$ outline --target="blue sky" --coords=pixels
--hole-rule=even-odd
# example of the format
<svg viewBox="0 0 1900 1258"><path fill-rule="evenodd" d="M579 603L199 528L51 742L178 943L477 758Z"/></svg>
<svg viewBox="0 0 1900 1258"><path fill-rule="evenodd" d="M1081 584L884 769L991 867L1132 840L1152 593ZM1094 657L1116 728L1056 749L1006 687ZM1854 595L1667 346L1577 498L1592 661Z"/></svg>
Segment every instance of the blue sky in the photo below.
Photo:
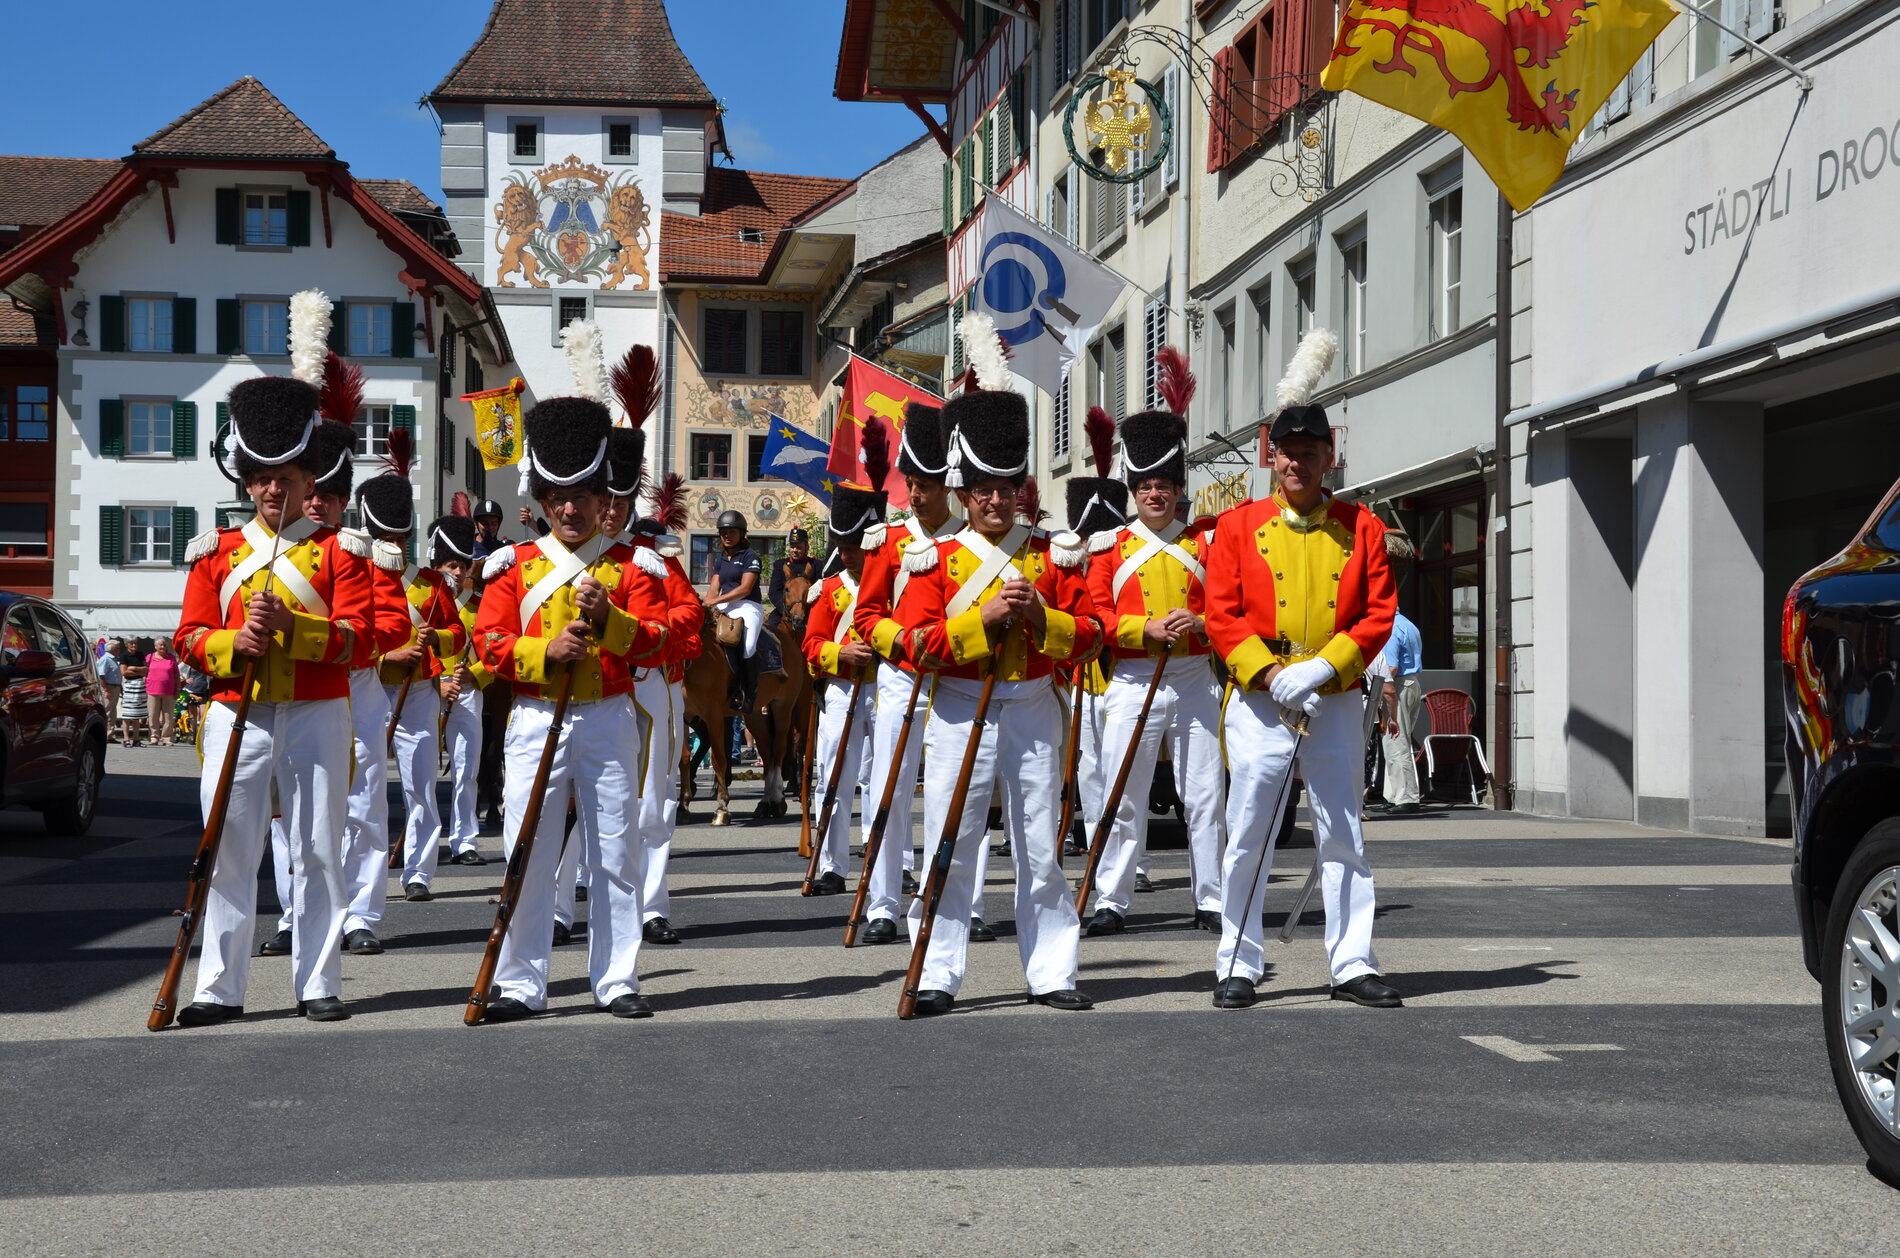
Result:
<svg viewBox="0 0 1900 1258"><path fill-rule="evenodd" d="M0 153L121 157L136 143L241 75L255 75L333 147L359 177L406 178L439 197L439 143L432 121L416 104L476 38L490 9L487 0L335 0L313 4L186 0L166 6L143 0L92 0L73 10L57 4L8 5L6 106L0 107ZM727 104L726 130L738 164L749 169L853 177L922 134L922 124L899 104L842 104L831 97L845 0L669 0L668 9L682 46L715 96Z"/></svg>

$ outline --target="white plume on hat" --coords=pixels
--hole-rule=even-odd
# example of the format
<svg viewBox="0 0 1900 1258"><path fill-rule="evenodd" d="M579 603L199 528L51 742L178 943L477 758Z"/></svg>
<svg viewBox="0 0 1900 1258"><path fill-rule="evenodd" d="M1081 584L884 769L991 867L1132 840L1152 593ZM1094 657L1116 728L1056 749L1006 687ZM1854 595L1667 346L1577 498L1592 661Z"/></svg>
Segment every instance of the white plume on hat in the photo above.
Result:
<svg viewBox="0 0 1900 1258"><path fill-rule="evenodd" d="M1338 336L1328 329L1314 328L1303 336L1282 378L1275 388L1276 405L1273 414L1277 414L1288 407L1307 404L1332 364L1339 345Z"/></svg>
<svg viewBox="0 0 1900 1258"><path fill-rule="evenodd" d="M294 377L314 386L322 386L332 324L332 303L325 293L317 289L309 289L294 294L288 301L288 345Z"/></svg>
<svg viewBox="0 0 1900 1258"><path fill-rule="evenodd" d="M594 401L606 403L608 384L602 335L597 324L585 320L571 322L562 329L561 337L577 395Z"/></svg>
<svg viewBox="0 0 1900 1258"><path fill-rule="evenodd" d="M968 362L975 371L979 387L988 391L1010 390L1012 386L1012 375L1004 349L991 316L974 309L964 315L957 328L963 341Z"/></svg>

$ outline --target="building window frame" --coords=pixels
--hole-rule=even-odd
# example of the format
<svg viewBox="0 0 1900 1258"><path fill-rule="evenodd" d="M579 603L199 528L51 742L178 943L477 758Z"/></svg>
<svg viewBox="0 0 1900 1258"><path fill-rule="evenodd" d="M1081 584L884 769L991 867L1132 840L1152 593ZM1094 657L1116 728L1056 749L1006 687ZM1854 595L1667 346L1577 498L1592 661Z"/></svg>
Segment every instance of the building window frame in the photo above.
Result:
<svg viewBox="0 0 1900 1258"><path fill-rule="evenodd" d="M1428 340L1436 341L1452 334L1462 326L1463 212L1461 183L1454 183L1433 193L1426 204L1426 237L1428 318L1427 324Z"/></svg>
<svg viewBox="0 0 1900 1258"><path fill-rule="evenodd" d="M693 427L687 429L688 480L695 484L738 484L738 469L734 458L737 430L726 428L709 428ZM702 440L707 443L704 448L710 451L715 440L724 440L724 475L716 474L710 470L710 464L702 472L701 461Z"/></svg>
<svg viewBox="0 0 1900 1258"><path fill-rule="evenodd" d="M0 443L41 444L50 441L53 410L53 389L47 385L21 384L0 384ZM21 436L20 431L21 424L31 424L38 430L37 435ZM29 407L34 408L36 415L33 419L23 418L22 410ZM36 399L22 396L30 391L39 395Z"/></svg>
<svg viewBox="0 0 1900 1258"><path fill-rule="evenodd" d="M1064 372L1061 383L1052 401L1051 444L1051 463L1059 466L1067 463L1073 452L1073 413L1074 371Z"/></svg>
<svg viewBox="0 0 1900 1258"><path fill-rule="evenodd" d="M175 461L180 455L175 448L176 398L153 395L123 396L125 435L125 451L121 458L128 461ZM166 449L137 449L137 437L142 424L148 437L161 434Z"/></svg>
<svg viewBox="0 0 1900 1258"><path fill-rule="evenodd" d="M347 348L346 356L353 360L371 357L384 358L393 357L395 330L395 303L387 300L349 298L344 300L344 341ZM383 315L379 340L376 315L379 310ZM359 311L363 318L359 335Z"/></svg>
<svg viewBox="0 0 1900 1258"><path fill-rule="evenodd" d="M357 460L382 458L388 455L388 437L392 429L396 403L385 400L365 400L360 407L354 424L355 438L353 457Z"/></svg>
<svg viewBox="0 0 1900 1258"><path fill-rule="evenodd" d="M688 573L691 583L697 586L709 585L711 577L710 567L720 552L719 538L717 532L693 531L688 534L687 545Z"/></svg>
<svg viewBox="0 0 1900 1258"><path fill-rule="evenodd" d="M124 546L122 566L129 568L172 568L175 549L182 541L172 535L176 503L129 502L120 504L124 512ZM151 553L136 558L139 548L137 542L142 529L145 534L144 550ZM157 535L161 527L164 535L162 558L157 555L160 545ZM142 524L138 518L142 515L151 517Z"/></svg>
<svg viewBox="0 0 1900 1258"><path fill-rule="evenodd" d="M1273 282L1270 277L1248 290L1247 295L1251 318L1251 356L1253 367L1253 385L1249 400L1256 418L1265 416L1269 409L1271 382L1274 376L1273 319Z"/></svg>
<svg viewBox="0 0 1900 1258"><path fill-rule="evenodd" d="M1234 366L1238 349L1238 302L1231 301L1214 311L1211 329L1213 404L1211 408L1212 418L1205 426L1207 430L1225 432L1231 428L1234 417Z"/></svg>
<svg viewBox="0 0 1900 1258"><path fill-rule="evenodd" d="M1335 236L1334 241L1338 259L1339 303L1342 376L1349 378L1367 369L1368 333L1368 245L1364 221Z"/></svg>
<svg viewBox="0 0 1900 1258"><path fill-rule="evenodd" d="M286 185L239 185L237 189L239 212L237 249L247 252L288 253L291 249L291 190ZM261 219L253 219L253 199L260 201Z"/></svg>
<svg viewBox="0 0 1900 1258"><path fill-rule="evenodd" d="M549 307L550 315L550 345L557 348L562 346L562 334L566 324L577 320L592 321L595 311L595 289L585 289L577 291L557 290L551 294ZM566 315L567 303L580 302L582 307L578 316L571 318Z"/></svg>
<svg viewBox="0 0 1900 1258"><path fill-rule="evenodd" d="M171 354L176 343L176 293L126 292L121 295L124 303L125 331L125 352ZM141 345L137 343L141 333L148 343ZM145 307L146 318L141 319L141 307Z"/></svg>
<svg viewBox="0 0 1900 1258"><path fill-rule="evenodd" d="M269 357L284 357L288 355L288 297L283 295L241 294L236 298L239 308L239 351L250 358ZM267 348L258 349L253 334L253 308L272 306L280 308L277 312L277 325L274 329L266 324L262 329ZM266 311L261 317L268 321L272 316Z"/></svg>
<svg viewBox="0 0 1900 1258"><path fill-rule="evenodd" d="M1317 324L1317 271L1315 255L1309 252L1289 262L1287 266L1288 285L1293 301L1293 342L1295 346Z"/></svg>
<svg viewBox="0 0 1900 1258"><path fill-rule="evenodd" d="M602 165L637 165L640 159L641 137L640 119L634 115L603 115L600 124L601 158ZM614 153L615 128L627 127L628 146L626 153L618 154Z"/></svg>
<svg viewBox="0 0 1900 1258"><path fill-rule="evenodd" d="M703 376L709 379L731 379L808 380L814 357L811 344L813 321L811 306L795 302L735 302L710 301L700 303L698 350ZM797 316L800 322L798 335L799 369L794 373L763 370L766 314ZM716 364L709 361L708 316L714 312L738 313L744 316L744 370L728 370L725 363Z"/></svg>
<svg viewBox="0 0 1900 1258"><path fill-rule="evenodd" d="M745 482L749 484L787 483L784 477L762 471L764 450L770 439L770 433L758 433L749 431L744 433L745 463Z"/></svg>
<svg viewBox="0 0 1900 1258"><path fill-rule="evenodd" d="M504 142L507 162L512 165L526 163L541 164L544 160L546 132L546 116L524 116L507 116ZM526 127L532 127L533 143L531 152L524 152L521 144L522 130Z"/></svg>

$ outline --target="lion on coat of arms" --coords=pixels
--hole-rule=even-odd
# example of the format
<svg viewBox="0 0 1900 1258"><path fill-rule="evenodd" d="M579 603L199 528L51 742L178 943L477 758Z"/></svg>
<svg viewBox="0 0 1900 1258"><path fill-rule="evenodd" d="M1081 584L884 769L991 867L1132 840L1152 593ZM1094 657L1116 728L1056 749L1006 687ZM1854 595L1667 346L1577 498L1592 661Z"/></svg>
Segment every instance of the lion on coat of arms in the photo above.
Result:
<svg viewBox="0 0 1900 1258"><path fill-rule="evenodd" d="M637 289L649 289L651 281L646 258L651 244L649 207L639 186L628 182L612 188L602 233L611 236L622 246L607 273L601 289L615 289L632 274L638 277Z"/></svg>
<svg viewBox="0 0 1900 1258"><path fill-rule="evenodd" d="M511 183L503 189L501 201L493 208L498 225L495 244L500 259L495 283L500 287L516 287L507 277L512 272L519 272L524 283L534 287L547 287L547 282L539 277L539 263L528 248L535 231L543 226L537 201L530 188L518 183ZM504 234L508 237L505 246L502 240Z"/></svg>

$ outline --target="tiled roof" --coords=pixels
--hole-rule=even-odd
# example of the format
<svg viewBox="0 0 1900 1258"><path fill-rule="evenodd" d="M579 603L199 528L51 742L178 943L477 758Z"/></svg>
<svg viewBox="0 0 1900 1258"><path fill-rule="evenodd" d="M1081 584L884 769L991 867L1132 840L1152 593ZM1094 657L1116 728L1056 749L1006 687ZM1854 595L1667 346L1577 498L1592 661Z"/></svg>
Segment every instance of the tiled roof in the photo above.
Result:
<svg viewBox="0 0 1900 1258"><path fill-rule="evenodd" d="M30 156L0 155L0 225L43 228L60 220L102 187L121 166L118 160Z"/></svg>
<svg viewBox="0 0 1900 1258"><path fill-rule="evenodd" d="M39 340L33 315L19 309L8 301L0 301L0 346L15 347L36 345Z"/></svg>
<svg viewBox="0 0 1900 1258"><path fill-rule="evenodd" d="M444 210L412 183L406 180L380 179L358 179L358 183L367 190L378 203L394 213L407 213L443 216Z"/></svg>
<svg viewBox="0 0 1900 1258"><path fill-rule="evenodd" d="M746 171L722 167L708 169L702 216L667 213L662 216L660 269L671 278L712 278L742 281L761 278L780 237L778 232L854 182L846 179ZM739 237L742 228L760 228L760 243L748 243Z"/></svg>
<svg viewBox="0 0 1900 1258"><path fill-rule="evenodd" d="M335 159L334 151L258 80L246 75L135 146L133 151L140 156L187 159L289 159L302 161Z"/></svg>
<svg viewBox="0 0 1900 1258"><path fill-rule="evenodd" d="M496 0L481 35L430 95L439 100L600 103L715 107L715 99L677 44L662 0Z"/></svg>

